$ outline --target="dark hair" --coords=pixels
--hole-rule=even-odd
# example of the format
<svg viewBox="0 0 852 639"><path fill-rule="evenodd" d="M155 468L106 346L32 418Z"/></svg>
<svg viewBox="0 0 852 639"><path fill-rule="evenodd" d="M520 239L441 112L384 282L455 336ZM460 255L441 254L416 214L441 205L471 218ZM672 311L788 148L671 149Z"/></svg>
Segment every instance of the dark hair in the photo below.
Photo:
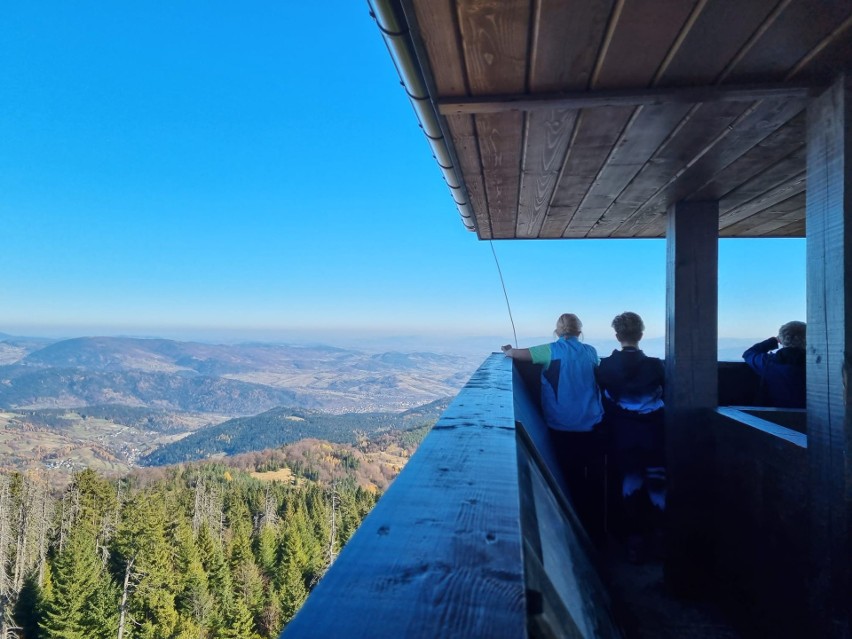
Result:
<svg viewBox="0 0 852 639"><path fill-rule="evenodd" d="M610 325L615 330L616 336L619 341L636 342L640 341L643 335L645 326L643 321L639 315L633 312L623 312L615 317Z"/></svg>

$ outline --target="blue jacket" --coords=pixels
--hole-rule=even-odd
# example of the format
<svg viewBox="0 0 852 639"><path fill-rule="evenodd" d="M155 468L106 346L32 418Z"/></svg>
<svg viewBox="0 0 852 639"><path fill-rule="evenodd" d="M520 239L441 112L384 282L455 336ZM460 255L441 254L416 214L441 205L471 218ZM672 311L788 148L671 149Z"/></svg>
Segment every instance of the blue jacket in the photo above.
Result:
<svg viewBox="0 0 852 639"><path fill-rule="evenodd" d="M561 431L588 432L603 418L603 411L599 390L595 380L595 369L600 361L596 351L592 346L580 343L576 337L562 337L556 342L530 348L533 363L543 365L541 380L541 402L546 422L550 428Z"/></svg>
<svg viewBox="0 0 852 639"><path fill-rule="evenodd" d="M779 344L776 338L772 337L753 346L743 353L743 359L761 378L760 401L769 406L791 408L804 408L806 404L806 375L805 350L800 348L785 347L773 352L769 352L778 349Z"/></svg>

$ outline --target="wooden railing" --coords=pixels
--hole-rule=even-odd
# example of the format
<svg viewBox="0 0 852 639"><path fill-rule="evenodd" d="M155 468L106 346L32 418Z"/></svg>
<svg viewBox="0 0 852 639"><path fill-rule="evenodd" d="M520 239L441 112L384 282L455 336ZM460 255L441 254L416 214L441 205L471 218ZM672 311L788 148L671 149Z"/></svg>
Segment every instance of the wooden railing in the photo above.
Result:
<svg viewBox="0 0 852 639"><path fill-rule="evenodd" d="M621 636L609 614L607 598L587 553L588 545L561 487L561 477L551 471L553 460L540 412L510 360L499 354L490 355L465 386L349 542L282 635L283 639L322 638L404 638L515 639L529 637Z"/></svg>

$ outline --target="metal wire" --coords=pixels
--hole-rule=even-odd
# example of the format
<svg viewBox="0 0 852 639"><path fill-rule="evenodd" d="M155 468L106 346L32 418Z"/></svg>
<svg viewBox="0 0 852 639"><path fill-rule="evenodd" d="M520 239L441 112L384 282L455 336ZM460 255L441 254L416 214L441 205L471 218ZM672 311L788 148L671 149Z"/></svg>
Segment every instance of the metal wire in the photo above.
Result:
<svg viewBox="0 0 852 639"><path fill-rule="evenodd" d="M515 348L518 348L518 344L517 335L511 309L507 292L502 272L496 252L494 248L493 241L489 239L489 243L494 257L505 299L514 337Z"/></svg>

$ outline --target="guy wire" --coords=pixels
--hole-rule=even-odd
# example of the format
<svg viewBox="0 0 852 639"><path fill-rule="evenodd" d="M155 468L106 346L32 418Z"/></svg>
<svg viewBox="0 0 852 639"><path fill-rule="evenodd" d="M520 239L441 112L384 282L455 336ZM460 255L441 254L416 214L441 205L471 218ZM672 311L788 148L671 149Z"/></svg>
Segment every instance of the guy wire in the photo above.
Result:
<svg viewBox="0 0 852 639"><path fill-rule="evenodd" d="M517 335L511 309L505 284L500 265L493 245L493 241L489 239L489 243L494 257L504 295L513 332L515 342L515 348L518 347Z"/></svg>

